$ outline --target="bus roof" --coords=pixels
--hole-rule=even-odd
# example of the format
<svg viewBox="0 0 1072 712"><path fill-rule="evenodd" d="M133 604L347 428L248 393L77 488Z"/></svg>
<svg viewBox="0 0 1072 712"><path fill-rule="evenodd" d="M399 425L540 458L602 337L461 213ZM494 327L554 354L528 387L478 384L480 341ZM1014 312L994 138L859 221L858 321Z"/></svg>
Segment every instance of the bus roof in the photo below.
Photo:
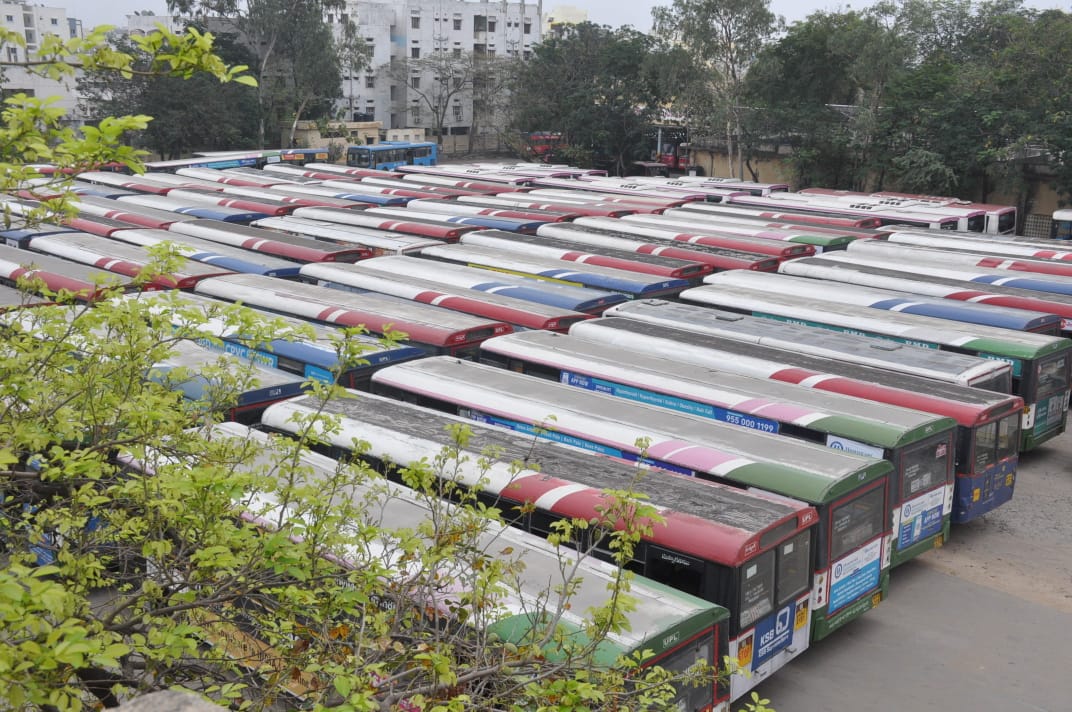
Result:
<svg viewBox="0 0 1072 712"><path fill-rule="evenodd" d="M733 284L708 284L682 292L682 299L727 308L747 311L759 316L772 316L810 325L858 332L931 347L942 346L977 350L1001 356L1019 358L1035 358L1072 349L1072 342L1058 337L948 320L935 317L884 311L812 297L780 293L760 287L744 287Z"/></svg>
<svg viewBox="0 0 1072 712"><path fill-rule="evenodd" d="M581 226L627 233L659 240L715 246L770 255L783 259L814 254L815 247L807 244L789 243L756 237L723 233L709 227L697 226L691 230L684 230L678 227L666 225L662 226L642 224L603 218L578 218L573 224Z"/></svg>
<svg viewBox="0 0 1072 712"><path fill-rule="evenodd" d="M751 377L632 352L624 362L617 347L572 336L540 331L527 331L494 338L481 344L481 351L530 362L561 371L559 382L566 382L568 373L570 385L605 392L604 383L624 384L624 397L632 399L629 394L633 388L666 394L667 398L658 405L693 413L689 402L695 401L714 406L711 412L702 414L727 423L715 410L721 408L752 415L765 422L791 425L849 438L886 449L898 448L956 427L954 419L890 405L877 412L872 403L839 394L799 388L794 385ZM784 429L776 425L772 431L758 426L764 432L778 432Z"/></svg>
<svg viewBox="0 0 1072 712"><path fill-rule="evenodd" d="M464 448L472 456L460 459L457 477L463 484L479 487L513 501L530 502L566 516L591 519L608 500L607 490L632 490L646 495L669 523L654 527L646 538L680 551L733 566L745 561L769 546L764 535L792 522L800 526L817 521L814 510L800 502L769 497L764 494L677 475L655 478L638 473L636 467L618 460L596 456L545 440L537 440L509 431L374 394L360 393L355 398L333 399L323 405L306 396L273 405L261 416L264 426L292 433L298 426L291 418L296 413L324 412L342 418L341 429L323 435L340 448L352 449L355 436L370 445L368 455L400 464L424 458L433 461L444 449L459 447L451 433L462 426L470 431ZM507 520L519 514L510 507L503 513ZM478 463L490 456L491 466L485 470ZM526 463L519 472L512 463Z"/></svg>
<svg viewBox="0 0 1072 712"><path fill-rule="evenodd" d="M998 414L1018 413L1024 402L1018 397L1001 393L858 365L775 347L629 318L616 317L592 320L575 325L570 331L571 336L615 344L625 351L647 354L766 379L783 381L951 417L967 427L974 427Z"/></svg>
<svg viewBox="0 0 1072 712"><path fill-rule="evenodd" d="M617 293L546 281L447 262L437 262L406 257L386 256L363 262L365 268L382 270L385 274L404 276L444 283L456 287L509 296L528 301L585 313L600 313L609 306L626 301L627 296Z"/></svg>
<svg viewBox="0 0 1072 712"><path fill-rule="evenodd" d="M581 390L484 365L441 357L402 363L373 374L373 390L386 386L443 399L485 415L493 424L503 418L517 419L540 431L576 442L589 441L609 449L606 454L629 457L641 456L638 442L649 442L642 455L691 471L698 471L749 486L753 486L815 504L828 503L892 472L890 463L801 442L782 440L770 441L772 436L654 407Z"/></svg>
<svg viewBox="0 0 1072 712"><path fill-rule="evenodd" d="M592 317L591 315L497 294L465 289L429 280L392 274L389 267L381 269L368 264L372 259L359 264L311 264L301 267L301 275L331 286L344 285L360 292L365 290L394 296L420 303L430 304L460 312L504 322L528 329L566 330L572 323Z"/></svg>
<svg viewBox="0 0 1072 712"><path fill-rule="evenodd" d="M230 271L265 275L285 278L298 276L300 268L299 263L270 255L227 245L209 240L205 240L176 231L146 228L134 228L112 232L107 239L148 247L165 243L173 244L179 252L191 260L225 268Z"/></svg>
<svg viewBox="0 0 1072 712"><path fill-rule="evenodd" d="M622 317L726 338L864 366L874 375L879 369L948 382L977 386L1009 378L1011 371L1009 364L995 360L890 341L886 339L745 315L706 306L659 300L634 300L608 309L603 315L610 317Z"/></svg>
<svg viewBox="0 0 1072 712"><path fill-rule="evenodd" d="M347 326L362 326L371 332L382 334L386 331L405 332L409 341L443 348L465 345L513 330L505 323L479 318L441 308L377 294L361 294L249 274L238 274L206 281L195 288L198 293L244 303L302 318Z"/></svg>
<svg viewBox="0 0 1072 712"><path fill-rule="evenodd" d="M31 244L31 249L100 268L130 277L137 277L155 259L146 248L84 233L62 233L35 238ZM154 285L164 287L191 288L197 281L210 277L232 274L230 269L184 259L181 267L168 273L155 276L149 281Z"/></svg>
<svg viewBox="0 0 1072 712"><path fill-rule="evenodd" d="M454 244L427 248L421 251L421 255L443 260L547 280L640 296L653 296L675 294L689 287L689 282L683 279L662 277L595 265L578 265L560 260L520 255L514 252L480 246Z"/></svg>
<svg viewBox="0 0 1072 712"><path fill-rule="evenodd" d="M95 268L82 263L56 257L49 254L30 252L0 244L0 281L15 287L20 278L38 280L50 291L67 290L80 299L94 299L104 290L110 287L126 290L133 287L131 281L117 273Z"/></svg>
<svg viewBox="0 0 1072 712"><path fill-rule="evenodd" d="M277 231L252 226L228 224L209 220L196 220L170 225L169 232L200 238L218 243L301 262L352 262L372 256L372 250L360 245L346 245L281 233Z"/></svg>
<svg viewBox="0 0 1072 712"><path fill-rule="evenodd" d="M304 235L318 239L316 244L324 244L326 249L337 246L341 249L356 249L367 250L371 256L380 256L388 254L404 254L418 251L422 248L442 244L438 240L416 236L313 219L289 216L255 220L252 226L268 229L274 236L282 233L300 236Z"/></svg>
<svg viewBox="0 0 1072 712"><path fill-rule="evenodd" d="M712 268L707 262L617 248L609 245L584 245L544 234L536 236L521 235L495 230L482 230L462 236L460 240L462 244L483 246L515 252L521 255L541 256L560 260L611 267L628 271L673 278L698 280L703 276L712 272Z"/></svg>

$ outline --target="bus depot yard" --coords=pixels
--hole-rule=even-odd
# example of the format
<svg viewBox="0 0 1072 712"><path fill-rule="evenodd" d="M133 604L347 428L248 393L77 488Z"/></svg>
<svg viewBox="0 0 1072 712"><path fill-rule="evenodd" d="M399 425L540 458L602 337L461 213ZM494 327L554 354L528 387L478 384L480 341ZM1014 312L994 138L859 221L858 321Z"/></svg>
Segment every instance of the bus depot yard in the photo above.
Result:
<svg viewBox="0 0 1072 712"><path fill-rule="evenodd" d="M660 649L658 662L672 668L728 656L741 668L726 686L680 690L681 709L737 709L757 689L784 712L844 709L1066 709L1065 633L1072 630L1072 483L1067 425L1072 355L1072 252L1015 236L1016 209L931 196L867 195L706 177L617 179L589 170L541 164L436 165L435 144L389 144L351 149L344 167L308 150L237 153L150 164L144 176L97 170L75 176L68 196L77 211L61 223L23 222L0 233L0 295L7 319L28 309L24 277L92 303L105 270L135 299L207 310L230 301L316 329L312 339L250 343L237 331L211 321L200 344L185 345L160 369L208 367L223 352L258 365L258 380L222 415L257 432L294 433L295 415L316 412L303 393L311 380L332 380L362 392L357 400L328 404L342 425L316 457L346 458L355 437L370 444L363 458L389 474L391 462L433 454L448 443L448 425L465 421L474 432L469 448L495 447L504 462L536 460L541 473L492 468L490 477L466 479L482 501L501 504L534 568L554 520L594 514L600 491L629 484L639 462L652 470L637 486L663 511L667 523L641 543L630 566L641 576L635 640L622 644L621 653L685 632L690 643ZM341 369L330 340L340 326L363 326L370 334L365 364ZM145 284L134 281L162 241L176 245L188 260ZM52 193L44 166L41 179L3 200L16 222ZM390 349L371 338L389 329L407 336ZM37 297L31 309L63 309ZM608 574L593 562L592 580Z"/></svg>

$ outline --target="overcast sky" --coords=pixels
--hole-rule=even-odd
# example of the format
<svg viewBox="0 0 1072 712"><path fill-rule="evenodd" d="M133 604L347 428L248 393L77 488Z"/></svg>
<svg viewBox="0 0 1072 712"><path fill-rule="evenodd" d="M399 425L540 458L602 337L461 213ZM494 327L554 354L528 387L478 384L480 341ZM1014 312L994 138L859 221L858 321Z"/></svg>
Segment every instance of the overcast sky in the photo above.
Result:
<svg viewBox="0 0 1072 712"><path fill-rule="evenodd" d="M629 24L643 31L650 29L650 11L653 6L670 4L670 0L568 0L561 2L554 0L544 0L544 11L547 12L558 5L570 5L588 11L591 22L614 26ZM139 10L151 10L157 14L166 14L166 1L160 0L37 0L43 4L68 8L68 16L83 20L86 26L94 26L100 24L125 25L125 16ZM772 0L771 9L789 22L800 20L816 10L835 10L841 8L859 9L873 4L872 0L848 0L842 3L835 0ZM1069 12L1070 0L1031 0L1024 5L1036 8L1058 8Z"/></svg>

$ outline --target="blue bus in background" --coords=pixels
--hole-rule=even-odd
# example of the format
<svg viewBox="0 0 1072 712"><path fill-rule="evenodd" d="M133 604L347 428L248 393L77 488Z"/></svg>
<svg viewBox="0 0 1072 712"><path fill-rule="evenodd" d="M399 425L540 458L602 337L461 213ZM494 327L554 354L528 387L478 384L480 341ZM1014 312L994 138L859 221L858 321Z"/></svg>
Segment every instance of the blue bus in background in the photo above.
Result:
<svg viewBox="0 0 1072 712"><path fill-rule="evenodd" d="M438 146L436 142L381 141L375 144L350 146L347 151L346 164L353 167L388 170L404 165L437 165Z"/></svg>

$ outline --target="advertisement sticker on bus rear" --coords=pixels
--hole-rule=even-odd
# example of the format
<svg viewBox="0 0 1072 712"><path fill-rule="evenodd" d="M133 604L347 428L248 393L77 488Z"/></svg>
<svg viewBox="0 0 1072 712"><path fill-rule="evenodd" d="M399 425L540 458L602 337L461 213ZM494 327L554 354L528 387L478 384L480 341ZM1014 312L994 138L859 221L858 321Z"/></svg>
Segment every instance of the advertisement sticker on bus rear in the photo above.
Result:
<svg viewBox="0 0 1072 712"><path fill-rule="evenodd" d="M898 549L902 550L918 542L940 533L943 525L943 510L945 489L941 488L927 493L915 499L905 502L901 506L901 515L897 541Z"/></svg>
<svg viewBox="0 0 1072 712"><path fill-rule="evenodd" d="M870 591L878 587L880 579L880 561L882 549L882 540L880 537L833 564L831 571L831 579L829 603L829 613L832 613Z"/></svg>
<svg viewBox="0 0 1072 712"><path fill-rule="evenodd" d="M791 603L778 611L775 615L768 615L757 623L755 630L756 641L752 669L755 670L775 654L789 645L792 639L795 603Z"/></svg>

